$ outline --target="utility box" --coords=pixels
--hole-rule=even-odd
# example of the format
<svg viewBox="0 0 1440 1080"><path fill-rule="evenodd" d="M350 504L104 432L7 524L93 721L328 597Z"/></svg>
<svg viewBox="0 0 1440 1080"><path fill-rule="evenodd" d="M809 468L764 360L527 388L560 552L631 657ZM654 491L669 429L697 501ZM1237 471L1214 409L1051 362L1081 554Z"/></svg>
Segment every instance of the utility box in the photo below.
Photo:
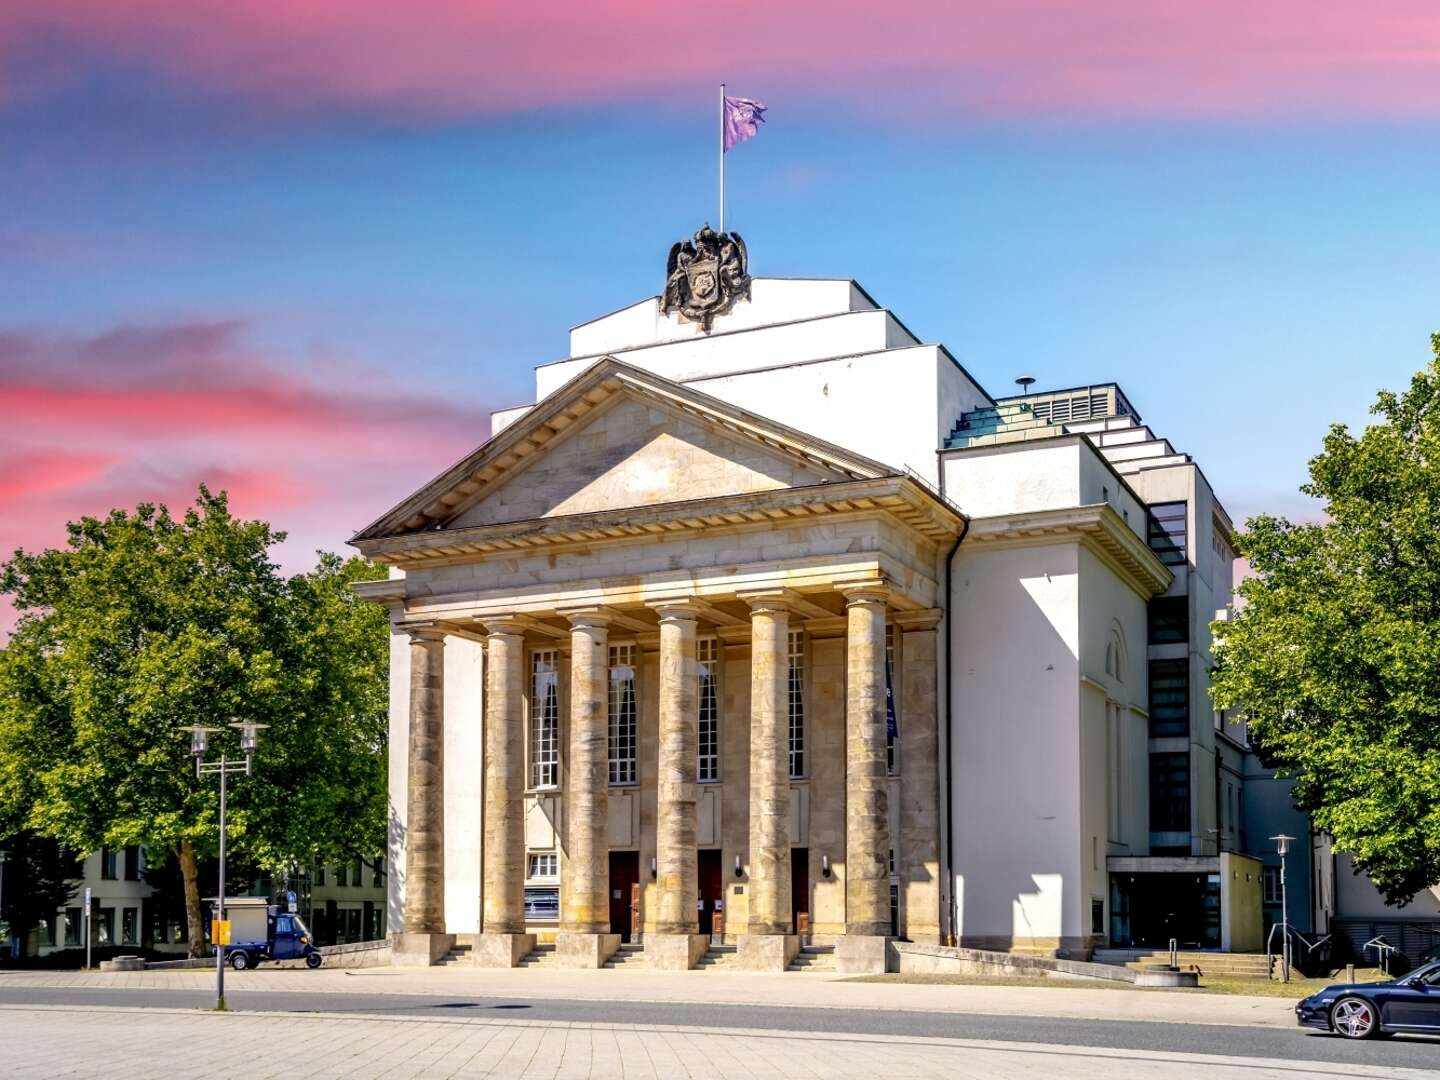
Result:
<svg viewBox="0 0 1440 1080"><path fill-rule="evenodd" d="M265 942L268 937L269 902L265 897L235 897L225 899L225 917L231 923L230 944L255 941ZM212 909L212 919L218 916L218 898L206 898Z"/></svg>

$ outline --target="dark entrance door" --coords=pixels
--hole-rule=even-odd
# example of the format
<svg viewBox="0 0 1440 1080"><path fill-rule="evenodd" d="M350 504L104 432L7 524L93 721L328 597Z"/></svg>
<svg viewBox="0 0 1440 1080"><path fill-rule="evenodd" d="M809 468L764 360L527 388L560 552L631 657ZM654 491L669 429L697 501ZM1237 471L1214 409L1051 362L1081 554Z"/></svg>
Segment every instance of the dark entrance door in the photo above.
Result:
<svg viewBox="0 0 1440 1080"><path fill-rule="evenodd" d="M809 915L810 907L809 866L809 857L808 848L791 848L792 915L791 930L793 934L799 932L801 914Z"/></svg>
<svg viewBox="0 0 1440 1080"><path fill-rule="evenodd" d="M632 887L639 883L639 851L619 851L609 853L610 914L611 932L620 934L623 943L631 943L633 934L631 903Z"/></svg>
<svg viewBox="0 0 1440 1080"><path fill-rule="evenodd" d="M720 849L700 849L698 853L699 932L706 935L713 934L714 922L713 917L722 899L721 855Z"/></svg>

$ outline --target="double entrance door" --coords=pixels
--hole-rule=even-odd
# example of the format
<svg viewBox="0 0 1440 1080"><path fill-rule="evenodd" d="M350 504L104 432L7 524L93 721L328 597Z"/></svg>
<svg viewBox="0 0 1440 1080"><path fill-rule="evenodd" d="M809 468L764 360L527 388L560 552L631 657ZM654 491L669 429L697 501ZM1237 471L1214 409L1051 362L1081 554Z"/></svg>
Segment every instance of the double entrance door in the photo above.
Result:
<svg viewBox="0 0 1440 1080"><path fill-rule="evenodd" d="M631 943L637 930L640 866L639 851L611 851L609 857L610 932L621 935L622 942ZM721 849L711 848L698 850L698 929L701 934L713 934L716 930L716 915L724 912L724 887ZM809 916L809 867L808 848L794 848L792 852L792 928L798 933L802 915ZM743 928L727 927L727 933L743 932Z"/></svg>

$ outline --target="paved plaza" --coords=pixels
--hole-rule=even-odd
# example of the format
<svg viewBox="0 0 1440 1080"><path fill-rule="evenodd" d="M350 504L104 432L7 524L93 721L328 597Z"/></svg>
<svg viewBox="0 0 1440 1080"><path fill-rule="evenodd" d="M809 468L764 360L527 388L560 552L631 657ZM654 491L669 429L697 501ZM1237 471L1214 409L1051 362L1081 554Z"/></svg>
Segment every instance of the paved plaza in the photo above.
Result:
<svg viewBox="0 0 1440 1080"><path fill-rule="evenodd" d="M1315 1063L1090 1047L827 1033L762 1031L650 1025L560 1024L503 1019L358 1017L340 1014L202 1013L181 1010L129 1009L87 1010L53 1007L0 1009L0 1041L7 1047L7 1075L14 1077L103 1076L115 1080L158 1077L376 1077L635 1078L714 1077L738 1080L815 1080L822 1077L1010 1078L1061 1075L1076 1080L1112 1080L1116 1077L1234 1077L1241 1068L1251 1080L1292 1080L1301 1076L1431 1077L1433 1072L1353 1065L1315 1067Z"/></svg>

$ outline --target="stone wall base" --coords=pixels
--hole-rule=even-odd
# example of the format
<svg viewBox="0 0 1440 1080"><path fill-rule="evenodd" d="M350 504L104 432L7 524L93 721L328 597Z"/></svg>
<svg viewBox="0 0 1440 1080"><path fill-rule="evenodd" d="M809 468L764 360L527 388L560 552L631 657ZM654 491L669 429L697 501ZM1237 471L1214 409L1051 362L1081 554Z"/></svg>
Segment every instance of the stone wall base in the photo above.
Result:
<svg viewBox="0 0 1440 1080"><path fill-rule="evenodd" d="M680 933L652 933L646 935L644 941L644 952L647 964L654 970L693 970L709 948L710 940L709 935Z"/></svg>
<svg viewBox="0 0 1440 1080"><path fill-rule="evenodd" d="M567 968L588 969L602 968L608 959L618 950L621 940L620 934L575 932L562 930L555 935L556 955L560 965Z"/></svg>
<svg viewBox="0 0 1440 1080"><path fill-rule="evenodd" d="M533 934L483 933L477 936L471 954L473 965L488 968L513 968L534 949L537 937Z"/></svg>
<svg viewBox="0 0 1440 1080"><path fill-rule="evenodd" d="M777 935L746 934L738 936L737 965L742 970L764 972L785 972L800 950L800 941L797 935Z"/></svg>
<svg viewBox="0 0 1440 1080"><path fill-rule="evenodd" d="M835 948L836 972L843 974L882 974L886 971L887 947L887 938L883 936L848 934L838 938Z"/></svg>
<svg viewBox="0 0 1440 1080"><path fill-rule="evenodd" d="M450 952L455 943L455 935L440 933L402 932L394 935L391 953L391 963L398 967L424 967L433 966Z"/></svg>

